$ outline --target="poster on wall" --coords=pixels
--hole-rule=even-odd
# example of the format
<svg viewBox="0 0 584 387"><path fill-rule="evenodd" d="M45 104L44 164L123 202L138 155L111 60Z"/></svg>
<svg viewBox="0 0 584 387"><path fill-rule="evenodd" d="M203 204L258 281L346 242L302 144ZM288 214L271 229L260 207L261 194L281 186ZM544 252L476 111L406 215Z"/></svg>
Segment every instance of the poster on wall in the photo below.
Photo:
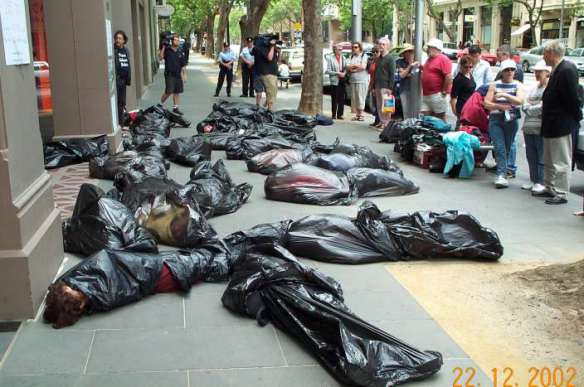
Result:
<svg viewBox="0 0 584 387"><path fill-rule="evenodd" d="M112 126L114 133L117 131L118 125L118 117L117 102L116 95L112 93L111 98L111 104L112 118L113 126Z"/></svg>
<svg viewBox="0 0 584 387"><path fill-rule="evenodd" d="M113 45L113 40L111 20L106 18L105 22L106 32L107 55L108 57L108 77L110 89L111 91L114 87L114 83L115 77L114 68Z"/></svg>
<svg viewBox="0 0 584 387"><path fill-rule="evenodd" d="M6 65L15 65L30 64L30 54L29 35L27 26L26 9L24 0L0 0L0 20L2 27L2 32Z"/></svg>

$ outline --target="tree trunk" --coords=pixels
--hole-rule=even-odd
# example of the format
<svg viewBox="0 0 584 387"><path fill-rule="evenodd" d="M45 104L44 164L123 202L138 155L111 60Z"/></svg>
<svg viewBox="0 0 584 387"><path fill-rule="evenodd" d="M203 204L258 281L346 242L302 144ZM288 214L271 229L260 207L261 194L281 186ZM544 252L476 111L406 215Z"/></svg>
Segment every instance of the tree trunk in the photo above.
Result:
<svg viewBox="0 0 584 387"><path fill-rule="evenodd" d="M322 34L321 11L321 0L303 0L304 22L303 41L304 39L304 67L301 98L298 110L307 114L314 115L322 112L323 99L322 95L323 79Z"/></svg>
<svg viewBox="0 0 584 387"><path fill-rule="evenodd" d="M208 16L206 25L207 39L207 44L206 55L210 58L215 58L215 53L214 30L214 23L216 12L213 10Z"/></svg>
<svg viewBox="0 0 584 387"><path fill-rule="evenodd" d="M222 50L222 46L225 41L225 34L227 25L229 21L229 15L233 4L233 0L222 0L219 6L219 21L217 30L217 34L215 47L216 51L216 57L220 52Z"/></svg>
<svg viewBox="0 0 584 387"><path fill-rule="evenodd" d="M261 22L269 6L270 0L249 0L247 7L247 14L240 19L240 27L242 32L241 41L241 47L244 47L246 37L256 37L259 33Z"/></svg>

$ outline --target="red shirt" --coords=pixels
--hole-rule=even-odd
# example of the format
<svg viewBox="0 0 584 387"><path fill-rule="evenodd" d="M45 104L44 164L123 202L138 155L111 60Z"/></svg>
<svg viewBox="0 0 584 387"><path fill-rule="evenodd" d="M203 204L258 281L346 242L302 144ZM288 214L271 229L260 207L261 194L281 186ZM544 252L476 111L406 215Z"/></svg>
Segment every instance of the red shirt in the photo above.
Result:
<svg viewBox="0 0 584 387"><path fill-rule="evenodd" d="M444 79L452 72L452 64L449 58L445 54L440 54L427 60L423 67L422 78L422 83L423 95L427 96L445 91L444 92L450 93L450 90L443 90Z"/></svg>
<svg viewBox="0 0 584 387"><path fill-rule="evenodd" d="M178 292L180 288L179 284L173 276L171 272L168 268L166 264L163 264L161 273L158 282L154 291L155 293L159 293Z"/></svg>

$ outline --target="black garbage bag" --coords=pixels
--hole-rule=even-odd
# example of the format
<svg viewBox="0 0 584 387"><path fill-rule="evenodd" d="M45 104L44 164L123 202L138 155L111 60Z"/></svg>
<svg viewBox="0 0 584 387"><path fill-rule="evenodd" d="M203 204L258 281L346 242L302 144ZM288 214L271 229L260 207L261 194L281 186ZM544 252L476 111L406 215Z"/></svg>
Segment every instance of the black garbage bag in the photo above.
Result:
<svg viewBox="0 0 584 387"><path fill-rule="evenodd" d="M165 152L166 156L169 160L181 165L189 167L193 167L202 161L211 159L212 148L212 144L197 136L189 137L176 138L171 141Z"/></svg>
<svg viewBox="0 0 584 387"><path fill-rule="evenodd" d="M158 250L156 240L148 231L137 224L133 216L126 206L114 199L107 197L101 189L90 184L83 184L80 189L72 216L63 223L63 231L64 251L87 256L105 248L130 251L136 251L156 253Z"/></svg>
<svg viewBox="0 0 584 387"><path fill-rule="evenodd" d="M245 135L246 136L233 137L227 141L225 150L226 152L227 159L234 160L248 160L261 153L274 149L289 149L300 148L301 145L290 141L280 135L274 135L263 137L255 134Z"/></svg>
<svg viewBox="0 0 584 387"><path fill-rule="evenodd" d="M259 154L247 161L247 167L249 171L267 175L272 173L289 165L305 162L309 161L314 155L310 148L304 149L275 149L265 152Z"/></svg>
<svg viewBox="0 0 584 387"><path fill-rule="evenodd" d="M211 144L213 150L225 150L227 142L233 137L237 137L238 134L231 133L215 132L211 132L213 133L198 135L203 139Z"/></svg>
<svg viewBox="0 0 584 387"><path fill-rule="evenodd" d="M356 190L359 197L386 196L396 196L414 194L419 192L419 187L413 182L405 177L402 171L395 172L381 169L363 168L355 168L347 170L347 176L351 184Z"/></svg>
<svg viewBox="0 0 584 387"><path fill-rule="evenodd" d="M93 178L113 180L118 173L125 173L133 171L150 176L166 176L167 170L171 166L168 162L164 160L160 154L159 150L154 149L153 153L147 152L126 151L110 156L93 158L89 164L89 175Z"/></svg>
<svg viewBox="0 0 584 387"><path fill-rule="evenodd" d="M88 161L94 157L106 156L110 150L106 134L92 138L74 138L50 142L44 145L44 161L46 170L84 162Z"/></svg>
<svg viewBox="0 0 584 387"><path fill-rule="evenodd" d="M151 152L154 150L159 150L163 155L166 151L166 147L167 149L171 142L170 139L159 134L153 134L149 135L136 135L132 136L131 142L127 145L125 143L125 150L134 150L138 152Z"/></svg>
<svg viewBox="0 0 584 387"><path fill-rule="evenodd" d="M220 133L226 133L239 134L245 131L255 131L262 127L262 121L255 121L253 119L227 115L218 111L214 111L208 115L205 119L197 124L197 132L201 134Z"/></svg>
<svg viewBox="0 0 584 387"><path fill-rule="evenodd" d="M222 302L225 307L236 313L257 319L261 326L271 322L312 354L328 372L344 385L375 387L386 387L426 378L439 371L443 363L440 352L419 350L359 318L344 303L342 289L338 282L322 273L301 263L289 252L280 246L272 246L271 251L248 252L245 257L235 264L232 277L222 297Z"/></svg>
<svg viewBox="0 0 584 387"><path fill-rule="evenodd" d="M161 274L163 263L167 267L183 291L188 291L192 285L198 282L222 282L228 280L233 264L230 252L226 248L220 241L214 241L189 251L169 251L158 254L139 253L126 251L103 250L77 264L58 278L56 282L62 281L73 289L80 291L88 297L89 303L87 313L103 312L138 301L154 292Z"/></svg>
<svg viewBox="0 0 584 387"><path fill-rule="evenodd" d="M391 120L384 128L379 136L380 142L391 143L395 143L399 141L401 134L405 128L421 128L422 123L421 120L412 118L401 121L395 120Z"/></svg>
<svg viewBox="0 0 584 387"><path fill-rule="evenodd" d="M349 183L348 179L345 175L313 166L301 163L297 163L282 169L273 173L267 177L264 186L265 193L267 199L281 201L304 204L329 205L348 205L355 201L357 198Z"/></svg>
<svg viewBox="0 0 584 387"><path fill-rule="evenodd" d="M352 168L373 168L389 170L397 170L398 168L386 157L377 154L367 147L355 145L339 144L333 150L330 154L322 156L315 160L314 164L319 167L335 171L346 171Z"/></svg>
<svg viewBox="0 0 584 387"><path fill-rule="evenodd" d="M216 234L213 228L209 225L198 204L192 187L181 185L168 178L153 177L141 175L122 174L117 176L114 184L116 188L110 194L126 205L133 214L138 223L152 233L160 243L178 247L196 247L205 242L216 238Z"/></svg>
<svg viewBox="0 0 584 387"><path fill-rule="evenodd" d="M189 196L195 199L204 215L208 218L235 212L249 199L253 188L250 184L244 183L237 185L233 182L222 160L219 160L212 165L210 161L204 161L200 163L191 171L190 180L185 188L189 190Z"/></svg>
<svg viewBox="0 0 584 387"><path fill-rule="evenodd" d="M315 116L309 115L301 112L297 110L288 109L286 110L281 110L274 112L274 124L279 122L289 124L294 124L298 127L307 127L314 128L318 123L318 122Z"/></svg>
<svg viewBox="0 0 584 387"><path fill-rule="evenodd" d="M228 116L250 119L259 122L269 122L273 121L273 113L263 107L259 107L254 104L242 102L232 102L224 100L221 100L213 105L213 111Z"/></svg>
<svg viewBox="0 0 584 387"><path fill-rule="evenodd" d="M503 248L497 234L493 231L484 227L471 215L454 211L449 211L444 213L416 212L412 214L388 212L381 213L373 203L367 201L362 204L356 219L341 216L327 215L315 215L306 217L291 223L285 239L287 248L297 256L330 262L355 264L382 261L397 261L402 260L452 258L497 260L503 255Z"/></svg>

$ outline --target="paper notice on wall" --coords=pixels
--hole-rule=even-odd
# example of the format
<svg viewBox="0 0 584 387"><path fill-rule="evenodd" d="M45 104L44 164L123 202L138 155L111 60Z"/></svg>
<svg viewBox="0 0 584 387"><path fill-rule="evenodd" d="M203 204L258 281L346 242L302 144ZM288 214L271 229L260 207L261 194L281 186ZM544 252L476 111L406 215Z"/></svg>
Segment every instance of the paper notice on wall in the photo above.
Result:
<svg viewBox="0 0 584 387"><path fill-rule="evenodd" d="M105 20L106 26L106 31L107 51L108 57L113 57L113 42L112 27L110 18Z"/></svg>
<svg viewBox="0 0 584 387"><path fill-rule="evenodd" d="M114 133L117 131L118 127L118 117L117 100L116 95L115 93L111 95L111 104L112 118L113 124L112 128Z"/></svg>
<svg viewBox="0 0 584 387"><path fill-rule="evenodd" d="M0 0L0 21L2 28L2 32L5 56L6 65L14 65L29 64L31 60L30 55L29 35L27 25L27 21L25 4L25 0Z"/></svg>

